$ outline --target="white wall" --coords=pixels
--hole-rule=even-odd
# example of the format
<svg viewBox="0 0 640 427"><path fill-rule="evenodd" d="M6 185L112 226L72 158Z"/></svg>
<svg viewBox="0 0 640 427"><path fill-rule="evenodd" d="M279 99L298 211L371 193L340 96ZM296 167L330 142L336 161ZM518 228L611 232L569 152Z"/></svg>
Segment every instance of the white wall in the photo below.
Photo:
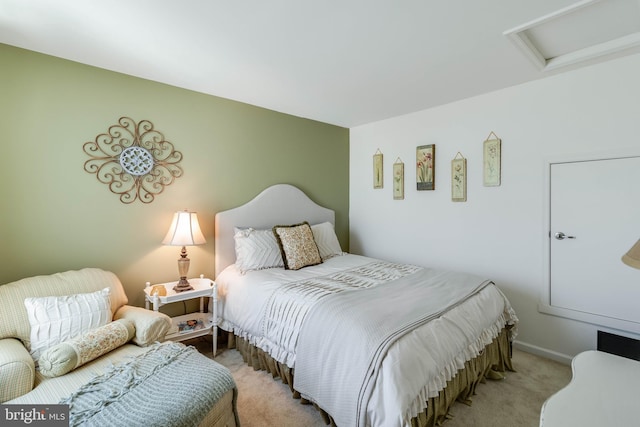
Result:
<svg viewBox="0 0 640 427"><path fill-rule="evenodd" d="M427 266L472 272L492 278L505 292L520 317L518 344L523 348L565 361L579 352L596 347L596 329L602 329L629 336L634 335L537 312L537 304L548 281L545 276L544 247L547 241L545 215L545 167L549 160L557 157L589 155L609 150L638 150L640 141L640 54L614 60L432 109L353 128L350 135L350 252ZM482 143L492 130L502 141L502 186L485 188L482 183ZM436 143L436 191L416 191L415 186L415 146ZM453 203L450 198L450 162L459 151L468 160L468 194L466 203ZM392 200L392 165L398 157L405 163L405 200ZM372 156L378 148L384 155L384 189L373 189Z"/></svg>

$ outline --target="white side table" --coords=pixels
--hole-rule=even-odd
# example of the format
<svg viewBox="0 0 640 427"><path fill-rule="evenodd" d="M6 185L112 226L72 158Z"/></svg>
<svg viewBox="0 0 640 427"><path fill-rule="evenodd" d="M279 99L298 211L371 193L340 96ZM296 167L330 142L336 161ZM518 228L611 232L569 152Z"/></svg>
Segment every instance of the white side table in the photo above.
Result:
<svg viewBox="0 0 640 427"><path fill-rule="evenodd" d="M149 310L151 303L154 311L158 311L159 307L163 305L175 302L198 298L200 298L200 309L199 313L192 313L180 316L172 317L172 327L167 334L165 340L181 341L205 335L212 334L213 338L213 357L215 357L217 352L217 341L218 327L217 304L218 297L217 292L217 286L215 282L201 275L200 278L188 279L190 284L195 289L178 293L172 289L176 285L177 281L151 285L148 281L144 290L145 294L145 308ZM210 318L204 311L204 297L212 297L212 302L213 312ZM166 296L161 296L156 294L152 295L150 290L156 285L161 285L165 287L166 291ZM200 324L194 328L186 323L191 320L195 320Z"/></svg>
<svg viewBox="0 0 640 427"><path fill-rule="evenodd" d="M638 400L637 385L640 381L640 362L600 351L587 351L577 355L572 362L573 378L567 386L550 397L543 405L541 410L540 427L634 426L640 424L640 405Z"/></svg>

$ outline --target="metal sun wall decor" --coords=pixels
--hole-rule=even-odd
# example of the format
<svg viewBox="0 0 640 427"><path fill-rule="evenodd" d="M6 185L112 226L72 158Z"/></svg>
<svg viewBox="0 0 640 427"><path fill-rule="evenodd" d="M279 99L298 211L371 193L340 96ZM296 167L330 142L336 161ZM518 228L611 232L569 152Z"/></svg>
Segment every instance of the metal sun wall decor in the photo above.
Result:
<svg viewBox="0 0 640 427"><path fill-rule="evenodd" d="M182 159L182 153L175 150L173 144L166 140L162 133L154 129L154 125L148 120L143 120L137 123L129 117L121 117L116 125L110 126L107 133L99 134L93 142L86 142L83 146L83 151L92 158L84 162L84 170L95 175L100 183L107 184L111 192L118 195L122 203L129 204L139 199L143 203L151 203L164 189L183 174L183 170L178 164Z"/></svg>

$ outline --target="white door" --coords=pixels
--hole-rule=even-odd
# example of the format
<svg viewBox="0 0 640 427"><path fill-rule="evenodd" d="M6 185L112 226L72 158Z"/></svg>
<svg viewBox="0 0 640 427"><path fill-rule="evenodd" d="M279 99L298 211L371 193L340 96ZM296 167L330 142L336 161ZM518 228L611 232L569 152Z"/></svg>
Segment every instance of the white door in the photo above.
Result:
<svg viewBox="0 0 640 427"><path fill-rule="evenodd" d="M549 238L550 274L549 304L554 307L579 313L579 320L591 316L594 324L607 324L598 321L604 318L615 319L640 323L640 270L634 269L622 263L621 257L640 237L640 157L556 163L550 165L550 234Z"/></svg>

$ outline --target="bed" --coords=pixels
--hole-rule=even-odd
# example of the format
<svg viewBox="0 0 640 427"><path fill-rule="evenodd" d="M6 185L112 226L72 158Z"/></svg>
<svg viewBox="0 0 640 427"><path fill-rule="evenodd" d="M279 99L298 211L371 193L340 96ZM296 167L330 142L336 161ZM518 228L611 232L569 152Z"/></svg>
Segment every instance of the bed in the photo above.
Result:
<svg viewBox="0 0 640 427"><path fill-rule="evenodd" d="M229 333L229 345L238 348L248 365L268 371L290 386L293 396L315 405L327 423L342 426L427 426L443 423L454 400L469 401L478 383L488 378L502 378L501 372L512 369L510 344L516 334L517 318L506 297L490 280L469 274L390 262L343 252L334 231L335 213L315 203L295 186L280 184L268 188L245 205L215 214L216 278L220 295L218 310L220 327Z"/></svg>

